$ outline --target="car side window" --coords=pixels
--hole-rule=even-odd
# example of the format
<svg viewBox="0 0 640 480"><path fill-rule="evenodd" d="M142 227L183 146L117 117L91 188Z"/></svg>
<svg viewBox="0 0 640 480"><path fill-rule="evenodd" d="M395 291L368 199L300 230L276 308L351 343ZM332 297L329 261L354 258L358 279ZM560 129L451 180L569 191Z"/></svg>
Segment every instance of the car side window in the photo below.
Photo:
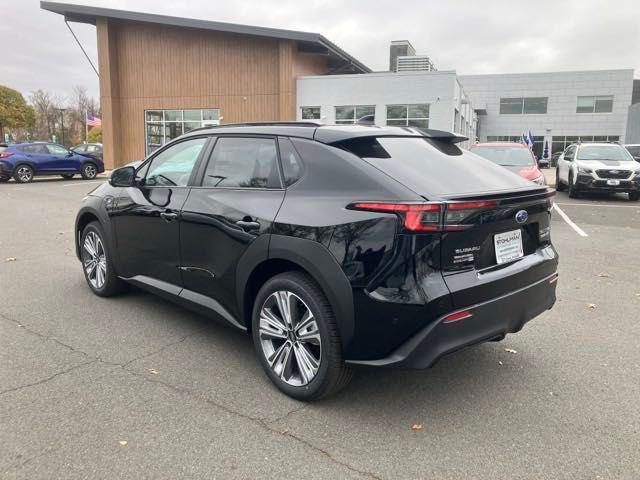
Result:
<svg viewBox="0 0 640 480"><path fill-rule="evenodd" d="M86 152L87 150L87 146L85 145L81 145L79 146L74 148L74 151L79 152Z"/></svg>
<svg viewBox="0 0 640 480"><path fill-rule="evenodd" d="M217 140L206 169L202 185L206 187L251 188L281 188L280 177L277 162L277 150L274 138L236 137L222 137Z"/></svg>
<svg viewBox="0 0 640 480"><path fill-rule="evenodd" d="M85 148L86 152L94 153L98 151L98 147L95 145L87 145Z"/></svg>
<svg viewBox="0 0 640 480"><path fill-rule="evenodd" d="M287 138L280 137L278 140L279 144L281 165L283 170L285 188L295 183L302 177L303 171L303 165L291 141Z"/></svg>
<svg viewBox="0 0 640 480"><path fill-rule="evenodd" d="M53 144L49 144L45 147L47 148L49 153L51 154L58 155L67 155L68 151L67 149L58 145Z"/></svg>
<svg viewBox="0 0 640 480"><path fill-rule="evenodd" d="M565 151L564 155L564 159L568 161L572 161L575 151L575 147L568 147Z"/></svg>
<svg viewBox="0 0 640 480"><path fill-rule="evenodd" d="M154 157L147 168L145 182L145 186L185 186L187 185L194 166L203 148L207 141L207 138L201 137L180 142L165 149Z"/></svg>

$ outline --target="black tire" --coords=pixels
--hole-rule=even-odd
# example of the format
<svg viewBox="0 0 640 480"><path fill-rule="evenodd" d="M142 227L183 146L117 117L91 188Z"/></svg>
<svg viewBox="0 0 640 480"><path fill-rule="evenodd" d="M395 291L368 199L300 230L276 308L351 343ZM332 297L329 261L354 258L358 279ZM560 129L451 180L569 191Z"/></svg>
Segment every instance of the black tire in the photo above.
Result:
<svg viewBox="0 0 640 480"><path fill-rule="evenodd" d="M263 285L255 299L252 315L252 334L256 352L265 371L276 387L289 396L302 401L316 400L336 393L347 385L352 377L352 372L343 362L341 341L333 311L325 295L313 279L304 273L292 271L280 274L270 279ZM269 364L262 344L260 330L260 312L267 301L272 298L272 294L279 291L290 292L303 302L299 306L307 307L313 315L320 338L320 345L316 347L319 354L319 365L314 377L305 385L292 385L275 373ZM294 348L290 348L291 371L298 363ZM291 340L282 340L282 344ZM303 370L298 366L298 371Z"/></svg>
<svg viewBox="0 0 640 480"><path fill-rule="evenodd" d="M87 180L91 180L96 178L98 172L97 171L97 167L94 163L90 162L87 162L82 165L81 170L80 172L83 179Z"/></svg>
<svg viewBox="0 0 640 480"><path fill-rule="evenodd" d="M628 195L628 197L630 201L636 201L640 200L640 192L629 192Z"/></svg>
<svg viewBox="0 0 640 480"><path fill-rule="evenodd" d="M5 183L9 181L10 179L10 177L0 177L0 183Z"/></svg>
<svg viewBox="0 0 640 480"><path fill-rule="evenodd" d="M122 292L127 285L117 277L113 263L112 256L102 227L99 222L95 221L88 224L84 229L80 238L80 247L82 268L88 285L93 292L98 296L107 297L115 295ZM96 257L100 257L101 251L104 253L104 282L92 282L92 275L87 266L87 262L90 258L95 260ZM89 235L97 236L101 244L101 249L98 247L96 256L91 256L88 249L84 247ZM96 264L95 271L97 276L98 267Z"/></svg>
<svg viewBox="0 0 640 480"><path fill-rule="evenodd" d="M557 191L564 191L565 189L565 185L561 182L559 174L559 168L556 168L556 183L555 187Z"/></svg>
<svg viewBox="0 0 640 480"><path fill-rule="evenodd" d="M29 165L25 164L20 164L15 167L13 176L15 181L19 183L29 183L33 180L34 172L33 168Z"/></svg>
<svg viewBox="0 0 640 480"><path fill-rule="evenodd" d="M74 176L74 174L62 174L61 177L65 179L72 179Z"/></svg>
<svg viewBox="0 0 640 480"><path fill-rule="evenodd" d="M577 198L578 196L578 192L573 180L573 175L570 171L568 179L569 180L568 185L568 196L571 198Z"/></svg>

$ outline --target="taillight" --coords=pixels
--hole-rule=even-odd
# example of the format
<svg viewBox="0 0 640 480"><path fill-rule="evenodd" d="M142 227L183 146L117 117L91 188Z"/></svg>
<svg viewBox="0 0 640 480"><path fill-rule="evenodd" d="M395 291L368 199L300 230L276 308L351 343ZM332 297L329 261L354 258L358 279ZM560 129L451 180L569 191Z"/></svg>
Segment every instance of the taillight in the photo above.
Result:
<svg viewBox="0 0 640 480"><path fill-rule="evenodd" d="M6 158L14 154L13 153L13 152L7 150L3 150L5 151L0 152L0 159Z"/></svg>
<svg viewBox="0 0 640 480"><path fill-rule="evenodd" d="M443 323L450 323L456 321L465 319L470 317L473 316L472 312L469 310L464 310L456 312L455 312L448 315L443 318Z"/></svg>
<svg viewBox="0 0 640 480"><path fill-rule="evenodd" d="M490 200L488 201L478 201L466 202L462 201L414 203L406 202L389 203L385 202L371 202L367 201L351 203L347 208L351 209L387 213L397 213L403 220L404 229L411 231L426 232L463 230L472 227L474 224L463 224L467 219L479 210L498 205L496 201Z"/></svg>

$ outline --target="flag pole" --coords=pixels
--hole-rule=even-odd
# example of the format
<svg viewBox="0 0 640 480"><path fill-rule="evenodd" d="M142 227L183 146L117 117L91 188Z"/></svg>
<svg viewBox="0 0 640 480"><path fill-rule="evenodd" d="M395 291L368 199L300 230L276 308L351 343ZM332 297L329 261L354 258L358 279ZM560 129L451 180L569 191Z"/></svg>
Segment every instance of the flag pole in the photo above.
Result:
<svg viewBox="0 0 640 480"><path fill-rule="evenodd" d="M85 144L88 143L88 109L85 113Z"/></svg>

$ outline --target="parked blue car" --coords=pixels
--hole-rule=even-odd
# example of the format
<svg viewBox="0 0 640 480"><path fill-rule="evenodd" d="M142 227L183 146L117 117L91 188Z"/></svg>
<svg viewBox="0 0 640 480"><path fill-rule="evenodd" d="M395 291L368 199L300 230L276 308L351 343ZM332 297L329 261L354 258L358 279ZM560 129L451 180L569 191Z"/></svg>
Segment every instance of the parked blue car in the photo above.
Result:
<svg viewBox="0 0 640 480"><path fill-rule="evenodd" d="M93 156L72 151L58 144L42 142L33 142L31 143L21 143L8 145L0 144L0 182L7 182L12 176L16 182L25 183L31 182L35 176L48 175L60 175L68 180L78 173L86 180L94 179L98 173L104 172L104 165L102 160Z"/></svg>

